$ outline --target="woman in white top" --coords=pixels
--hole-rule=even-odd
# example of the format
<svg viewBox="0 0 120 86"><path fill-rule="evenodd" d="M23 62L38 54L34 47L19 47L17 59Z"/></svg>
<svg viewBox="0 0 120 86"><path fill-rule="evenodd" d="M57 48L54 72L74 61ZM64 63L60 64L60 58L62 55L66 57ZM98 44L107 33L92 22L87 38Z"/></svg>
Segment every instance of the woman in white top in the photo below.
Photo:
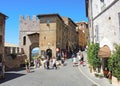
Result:
<svg viewBox="0 0 120 86"><path fill-rule="evenodd" d="M75 55L72 56L73 60L73 67L76 66L77 62L77 60L75 56Z"/></svg>

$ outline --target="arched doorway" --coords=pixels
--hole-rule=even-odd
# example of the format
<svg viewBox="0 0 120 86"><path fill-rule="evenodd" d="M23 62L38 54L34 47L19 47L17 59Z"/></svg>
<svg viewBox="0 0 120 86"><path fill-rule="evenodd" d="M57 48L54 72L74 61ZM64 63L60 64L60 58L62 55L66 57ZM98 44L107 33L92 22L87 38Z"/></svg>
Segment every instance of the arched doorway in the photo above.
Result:
<svg viewBox="0 0 120 86"><path fill-rule="evenodd" d="M34 59L39 58L40 54L39 56L40 49L39 51L40 47L39 49L39 43L33 43L30 47L30 59L29 57L31 64L32 65L33 65Z"/></svg>
<svg viewBox="0 0 120 86"><path fill-rule="evenodd" d="M109 46L105 45L102 47L101 47L98 53L98 55L100 58L101 59L103 72L105 77L107 77L107 74L109 70L108 67L108 60L111 54L111 50L110 50Z"/></svg>
<svg viewBox="0 0 120 86"><path fill-rule="evenodd" d="M32 61L37 58L39 57L39 47L36 47L32 49L31 54L31 61Z"/></svg>

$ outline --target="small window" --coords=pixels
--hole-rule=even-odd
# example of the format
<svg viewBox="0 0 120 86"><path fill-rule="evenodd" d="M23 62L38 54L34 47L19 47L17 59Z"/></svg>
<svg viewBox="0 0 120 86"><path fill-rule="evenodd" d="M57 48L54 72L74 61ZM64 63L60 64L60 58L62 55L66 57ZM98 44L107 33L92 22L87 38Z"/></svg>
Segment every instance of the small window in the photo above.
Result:
<svg viewBox="0 0 120 86"><path fill-rule="evenodd" d="M94 41L99 42L99 27L100 26L96 25L95 33L96 37L95 39L97 39Z"/></svg>
<svg viewBox="0 0 120 86"><path fill-rule="evenodd" d="M0 46L2 43L2 36L0 34Z"/></svg>
<svg viewBox="0 0 120 86"><path fill-rule="evenodd" d="M2 26L0 24L0 32L2 32Z"/></svg>
<svg viewBox="0 0 120 86"><path fill-rule="evenodd" d="M46 21L47 25L48 26L49 26L50 20L48 20Z"/></svg>
<svg viewBox="0 0 120 86"><path fill-rule="evenodd" d="M104 0L99 0L103 3L104 3Z"/></svg>
<svg viewBox="0 0 120 86"><path fill-rule="evenodd" d="M119 40L120 38L120 12L118 13L119 25Z"/></svg>
<svg viewBox="0 0 120 86"><path fill-rule="evenodd" d="M24 35L23 40L23 45L26 45L26 37Z"/></svg>
<svg viewBox="0 0 120 86"><path fill-rule="evenodd" d="M2 62L2 54L0 54L0 62Z"/></svg>

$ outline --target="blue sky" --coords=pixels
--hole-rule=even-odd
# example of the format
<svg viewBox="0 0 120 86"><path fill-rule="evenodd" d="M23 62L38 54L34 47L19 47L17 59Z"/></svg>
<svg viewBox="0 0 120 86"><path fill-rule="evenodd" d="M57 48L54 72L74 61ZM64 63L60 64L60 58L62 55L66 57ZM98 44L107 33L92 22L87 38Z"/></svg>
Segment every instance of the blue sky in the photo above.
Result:
<svg viewBox="0 0 120 86"><path fill-rule="evenodd" d="M33 15L44 14L55 13L59 13L61 17L62 16L65 16L70 18L75 22L82 21L86 21L87 23L87 20L85 12L85 0L1 0L0 3L0 12L1 12L9 17L6 21L5 30L5 42L7 42L19 45L19 19L20 15L23 15L25 18L28 14L32 18Z"/></svg>

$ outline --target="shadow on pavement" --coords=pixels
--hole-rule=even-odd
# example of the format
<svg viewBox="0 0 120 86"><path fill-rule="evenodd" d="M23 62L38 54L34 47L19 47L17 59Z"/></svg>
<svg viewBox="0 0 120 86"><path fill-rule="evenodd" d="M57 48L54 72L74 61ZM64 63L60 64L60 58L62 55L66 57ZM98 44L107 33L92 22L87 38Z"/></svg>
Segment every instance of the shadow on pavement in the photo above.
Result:
<svg viewBox="0 0 120 86"><path fill-rule="evenodd" d="M0 82L0 84L13 79L20 77L26 74L13 73L5 73L5 79L1 79Z"/></svg>
<svg viewBox="0 0 120 86"><path fill-rule="evenodd" d="M8 69L5 71L19 71L26 70L26 68L25 67L22 67L18 68Z"/></svg>

